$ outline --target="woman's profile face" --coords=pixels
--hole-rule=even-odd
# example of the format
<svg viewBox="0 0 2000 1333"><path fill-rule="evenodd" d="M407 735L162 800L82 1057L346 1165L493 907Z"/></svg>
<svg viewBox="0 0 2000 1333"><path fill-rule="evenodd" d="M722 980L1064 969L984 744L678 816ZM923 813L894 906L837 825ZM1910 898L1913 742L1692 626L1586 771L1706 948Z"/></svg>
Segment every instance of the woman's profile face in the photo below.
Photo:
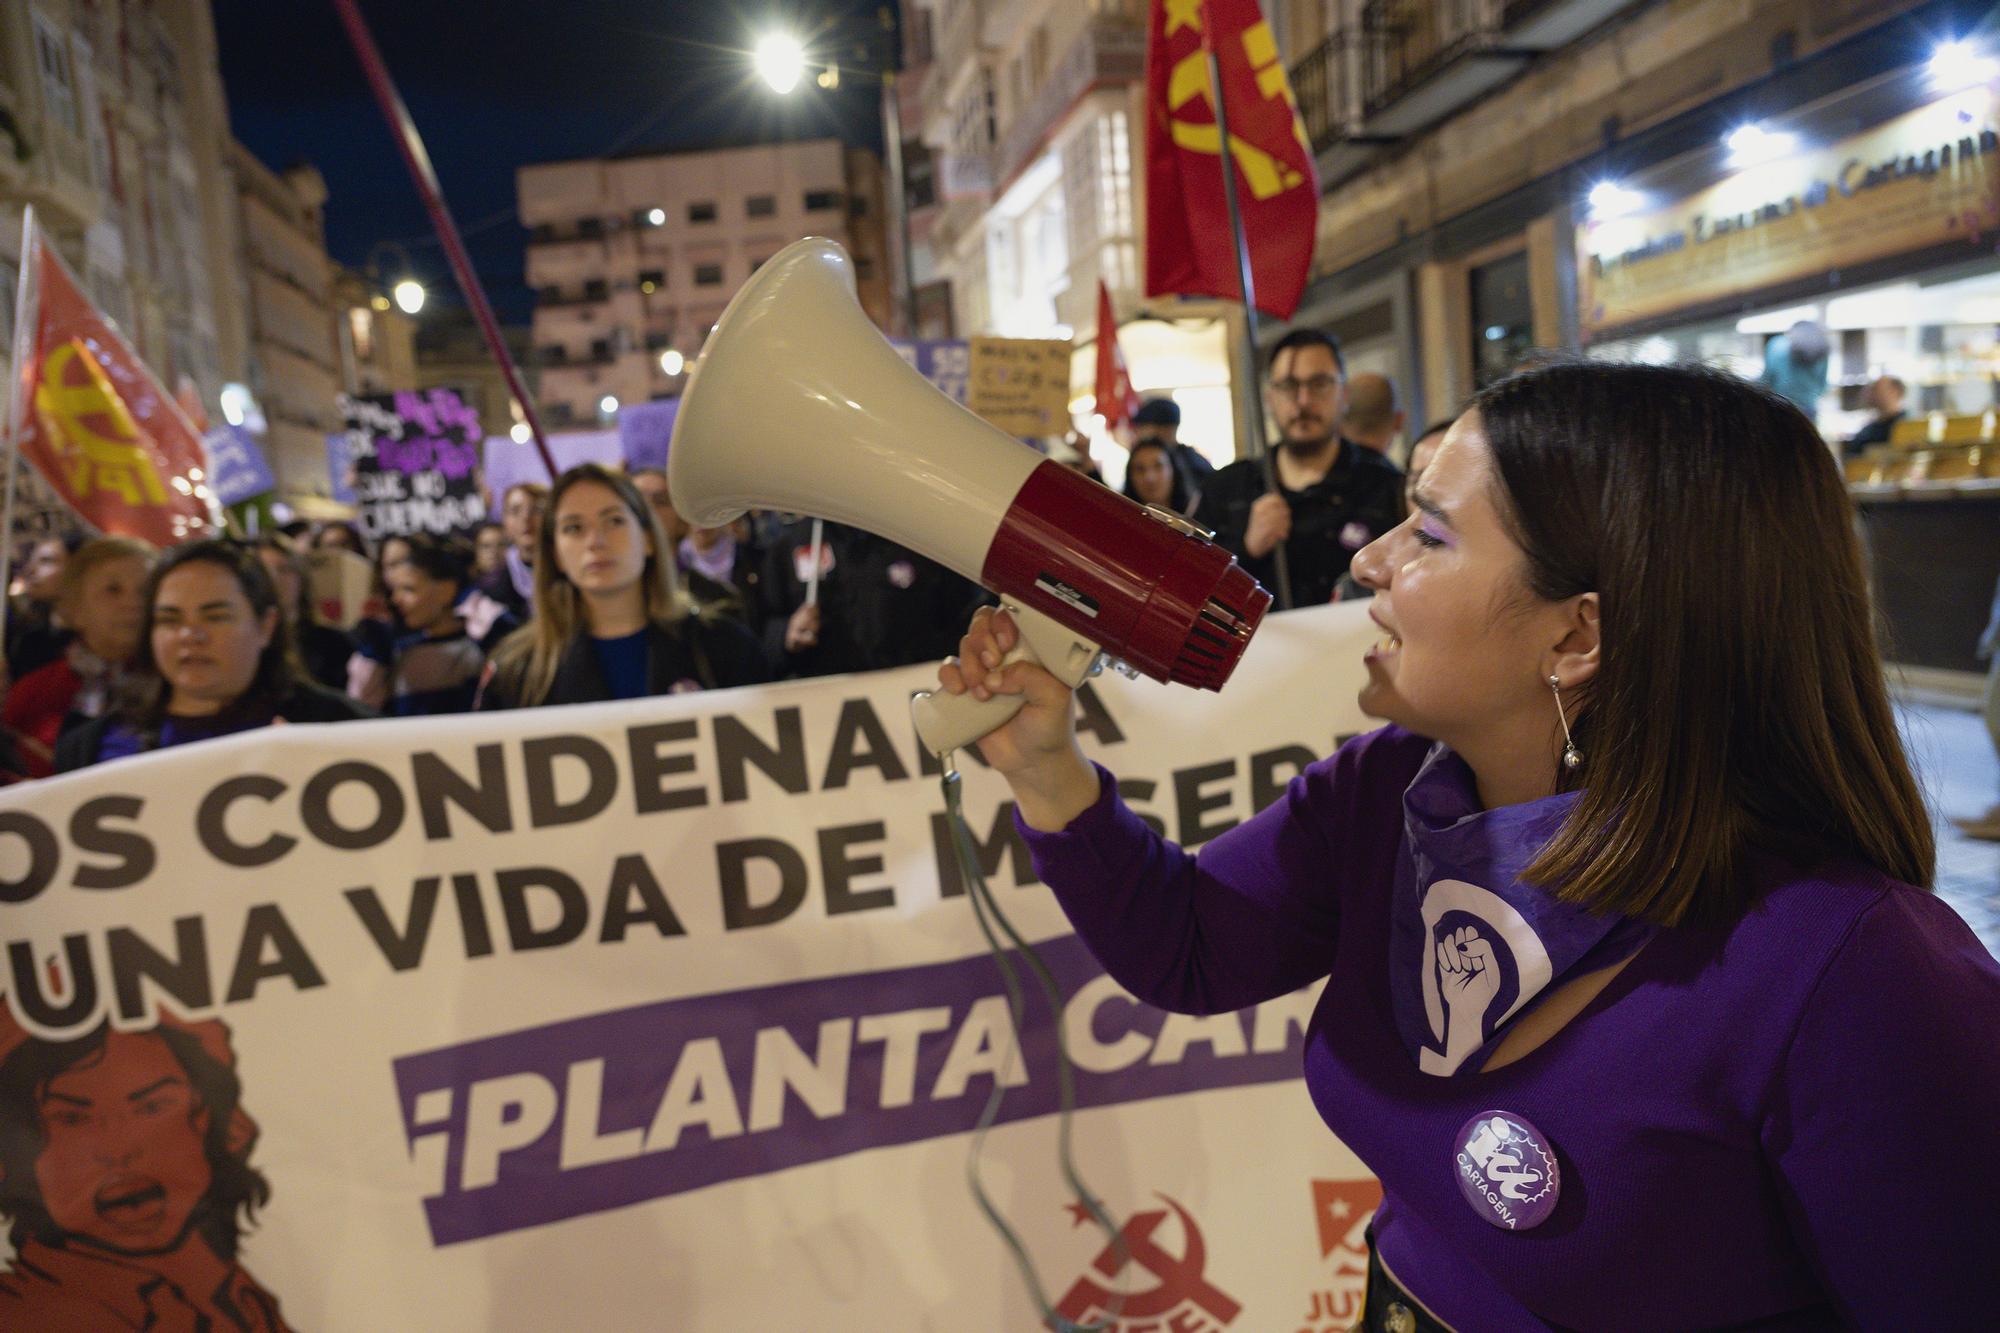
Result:
<svg viewBox="0 0 2000 1333"><path fill-rule="evenodd" d="M508 540L506 532L499 526L486 526L478 531L475 541L476 562L475 571L481 575L494 573L504 567Z"/></svg>
<svg viewBox="0 0 2000 1333"><path fill-rule="evenodd" d="M169 691L168 711L183 716L211 715L241 697L255 677L259 659L275 631L278 613L274 606L260 617L253 609L234 573L224 566L200 559L171 570L159 583L152 606L151 652Z"/></svg>
<svg viewBox="0 0 2000 1333"><path fill-rule="evenodd" d="M555 550L559 569L586 597L602 597L627 591L638 583L651 550L649 535L642 530L635 515L616 491L599 482L586 480L575 483L564 492L555 512Z"/></svg>
<svg viewBox="0 0 2000 1333"><path fill-rule="evenodd" d="M303 581L295 562L281 551L261 547L257 553L276 589L278 603L288 617L296 613L303 587Z"/></svg>
<svg viewBox="0 0 2000 1333"><path fill-rule="evenodd" d="M1140 447L1135 449L1129 460L1128 471L1136 496L1142 504L1170 506L1174 477L1165 450L1155 447Z"/></svg>
<svg viewBox="0 0 2000 1333"><path fill-rule="evenodd" d="M1363 711L1466 751L1469 742L1523 728L1527 736L1557 725L1546 673L1569 626L1567 603L1543 602L1528 589L1526 556L1507 530L1497 499L1499 482L1478 413L1469 411L1449 430L1412 497L1417 507L1407 520L1356 554L1354 576L1376 593L1369 612L1385 633L1366 654L1367 680L1359 697Z"/></svg>

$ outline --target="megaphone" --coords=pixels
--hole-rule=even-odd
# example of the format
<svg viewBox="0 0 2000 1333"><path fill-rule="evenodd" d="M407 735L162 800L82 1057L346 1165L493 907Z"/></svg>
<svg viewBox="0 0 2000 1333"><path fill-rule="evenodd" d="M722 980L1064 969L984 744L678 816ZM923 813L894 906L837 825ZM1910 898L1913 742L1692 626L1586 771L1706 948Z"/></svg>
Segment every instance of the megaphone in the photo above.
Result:
<svg viewBox="0 0 2000 1333"><path fill-rule="evenodd" d="M868 321L856 297L852 260L836 242L807 237L766 260L730 303L711 333L681 400L669 448L669 485L676 509L696 527L722 526L754 507L799 513L867 529L920 553L997 593L1021 626L1021 642L1007 659L1032 658L1073 687L1100 667L1104 653L1156 679L1218 690L1229 677L1270 603L1270 595L1221 548L1177 515L1140 505L1055 462L968 411L925 380ZM919 737L936 754L958 748L1002 725L1023 704L1021 697L921 696L914 709Z"/></svg>

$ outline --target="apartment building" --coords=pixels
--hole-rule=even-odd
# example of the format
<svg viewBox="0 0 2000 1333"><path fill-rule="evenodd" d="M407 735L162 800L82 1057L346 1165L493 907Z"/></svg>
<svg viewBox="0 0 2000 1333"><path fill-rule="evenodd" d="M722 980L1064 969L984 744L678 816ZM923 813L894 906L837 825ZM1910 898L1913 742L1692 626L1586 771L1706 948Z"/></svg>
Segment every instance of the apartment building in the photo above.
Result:
<svg viewBox="0 0 2000 1333"><path fill-rule="evenodd" d="M246 320L233 281L237 235L228 157L230 139L207 0L164 0L144 6L91 3L87 0L32 0L0 6L0 332L11 333L23 207L32 203L42 229L97 302L169 385L185 374L212 406L224 381L244 376L247 358ZM0 364L11 354L11 341L0 338Z"/></svg>
<svg viewBox="0 0 2000 1333"><path fill-rule="evenodd" d="M620 405L676 395L711 328L738 287L766 259L794 239L820 234L839 241L852 252L862 306L879 327L891 327L891 290L881 167L875 155L829 140L538 164L521 169L517 177L520 218L529 231L527 278L536 295L532 333L540 372L539 403L550 426L610 422Z"/></svg>
<svg viewBox="0 0 2000 1333"><path fill-rule="evenodd" d="M297 166L281 174L272 171L238 143L231 157L240 197L244 281L251 326L251 386L267 423L263 449L282 491L322 493L329 489L325 440L344 423L336 400L349 382L342 361L333 285L334 266L325 251L323 211L328 193L322 177L312 166Z"/></svg>

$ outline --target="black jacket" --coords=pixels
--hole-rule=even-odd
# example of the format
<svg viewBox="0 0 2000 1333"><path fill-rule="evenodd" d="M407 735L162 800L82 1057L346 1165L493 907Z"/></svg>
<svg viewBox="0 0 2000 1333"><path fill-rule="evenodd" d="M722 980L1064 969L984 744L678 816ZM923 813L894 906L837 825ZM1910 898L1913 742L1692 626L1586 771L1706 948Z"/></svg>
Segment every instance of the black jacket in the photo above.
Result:
<svg viewBox="0 0 2000 1333"><path fill-rule="evenodd" d="M1406 517L1402 471L1380 454L1345 440L1323 480L1301 491L1281 489L1292 513L1292 530L1285 544L1293 605L1301 607L1329 602L1355 551L1397 526ZM1218 471L1203 487L1193 521L1215 533L1217 541L1231 551L1246 570L1277 597L1274 553L1249 558L1244 545L1251 507L1268 489L1261 460L1239 460Z"/></svg>
<svg viewBox="0 0 2000 1333"><path fill-rule="evenodd" d="M374 712L350 697L309 682L301 682L278 706L275 716L291 723L338 722L376 717ZM96 763L105 732L123 716L115 711L68 730L59 738L53 762L57 772L73 771Z"/></svg>
<svg viewBox="0 0 2000 1333"><path fill-rule="evenodd" d="M984 590L923 556L873 533L828 522L824 529L825 556L819 590L821 629L818 643L797 654L785 653L784 639L791 615L805 602L804 572L810 572L811 519L788 524L767 553L762 590L766 598L765 647L780 676L807 677L888 668L941 659L955 651L973 609L987 598Z"/></svg>
<svg viewBox="0 0 2000 1333"><path fill-rule="evenodd" d="M648 645L647 694L660 695L684 692L691 688L713 689L764 683L770 676L757 643L734 621L689 616L671 625L653 625ZM531 700L521 698L526 657L515 658L505 669L496 669L483 686L475 708L483 712L535 705L561 705L608 701L613 698L588 638L579 636L566 650L546 696Z"/></svg>

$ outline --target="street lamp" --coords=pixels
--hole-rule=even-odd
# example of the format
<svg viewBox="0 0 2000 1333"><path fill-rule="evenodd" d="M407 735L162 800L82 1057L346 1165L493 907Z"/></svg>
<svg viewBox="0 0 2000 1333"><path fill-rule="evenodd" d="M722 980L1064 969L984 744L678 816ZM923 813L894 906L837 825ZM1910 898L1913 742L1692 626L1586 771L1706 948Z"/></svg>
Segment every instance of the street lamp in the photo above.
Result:
<svg viewBox="0 0 2000 1333"><path fill-rule="evenodd" d="M805 54L802 42L788 33L775 32L766 34L758 40L753 56L756 71L776 93L788 95L797 85L804 70Z"/></svg>
<svg viewBox="0 0 2000 1333"><path fill-rule="evenodd" d="M685 357L676 349L670 348L662 352L659 358L659 364L662 372L669 377L677 376L681 374L685 367Z"/></svg>
<svg viewBox="0 0 2000 1333"><path fill-rule="evenodd" d="M409 277L396 282L392 292L396 305L406 314L414 316L420 312L426 300L426 291L422 284Z"/></svg>
<svg viewBox="0 0 2000 1333"><path fill-rule="evenodd" d="M901 293L900 310L904 334L913 337L917 334L913 261L902 149L903 140L897 76L901 53L896 47L897 31L892 9L885 5L876 11L879 24L891 47L884 57L877 42L865 38L853 44L852 52L864 67L879 60L881 93L889 203L895 219ZM815 81L820 88L833 91L840 86L840 67L836 62L816 56L809 58L803 43L790 33L775 31L760 36L751 55L755 69L773 91L783 96L795 90L808 64L820 67Z"/></svg>

